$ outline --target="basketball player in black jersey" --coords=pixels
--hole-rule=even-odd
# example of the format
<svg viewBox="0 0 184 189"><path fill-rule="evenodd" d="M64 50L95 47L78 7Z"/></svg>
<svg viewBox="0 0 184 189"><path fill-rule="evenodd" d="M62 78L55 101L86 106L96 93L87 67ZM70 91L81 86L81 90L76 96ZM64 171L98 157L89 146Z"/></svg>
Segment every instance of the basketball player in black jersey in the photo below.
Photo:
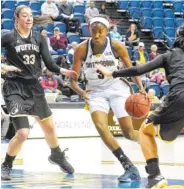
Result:
<svg viewBox="0 0 184 189"><path fill-rule="evenodd" d="M49 157L50 162L58 165L65 173L73 173L74 171L73 167L65 160L65 152L60 149L53 122L51 110L49 108L46 101L43 90L38 80L41 75L41 57L49 71L60 73L75 79L76 73L59 67L55 64L53 62L49 52L47 43L45 38L39 33L32 31L33 19L32 10L28 7L23 5L17 7L15 11L15 29L3 35L1 39L1 45L5 48L6 52L7 63L19 69L19 71L11 71L7 72L3 89L3 94L9 114L12 118L13 125L15 125L16 133L12 140L10 141L5 159L1 167L1 176L2 180L10 180L11 178L10 174L14 160L20 150L22 145L27 138L29 133L29 125L27 115L33 115L40 125L45 135L46 140L51 150L51 154Z"/></svg>
<svg viewBox="0 0 184 189"><path fill-rule="evenodd" d="M147 163L146 170L149 175L147 188L160 188L167 184L167 182L160 172L158 154L156 142L154 137L157 133L163 141L171 141L175 140L180 133L184 126L184 24L177 31L176 38L172 49L164 54L160 55L156 58L146 64L136 67L129 68L118 71L112 72L109 71L104 67L100 65L95 65L101 73L107 77L128 77L141 75L151 71L155 69L163 67L165 69L168 81L170 85L169 94L164 100L160 107L148 116L145 122L140 129L140 141L141 147ZM156 132L154 126L158 126L158 130Z"/></svg>

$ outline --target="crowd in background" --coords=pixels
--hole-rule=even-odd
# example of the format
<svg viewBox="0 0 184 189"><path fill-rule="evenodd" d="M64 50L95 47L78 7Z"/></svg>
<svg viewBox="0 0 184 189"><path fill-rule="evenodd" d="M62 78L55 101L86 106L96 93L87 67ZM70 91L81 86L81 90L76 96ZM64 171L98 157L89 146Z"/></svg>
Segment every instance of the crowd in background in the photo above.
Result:
<svg viewBox="0 0 184 189"><path fill-rule="evenodd" d="M105 6L105 2L101 4L100 9L97 9L94 1L74 0L46 0L41 6L41 16L48 16L54 21L60 21L66 23L66 32L74 32L80 34L80 23L78 19L74 18L73 5L86 5L85 14L85 21L88 22L92 18L101 14L107 15L107 11ZM149 54L145 48L145 45L142 41L138 30L136 24L132 23L129 27L127 32L123 36L118 30L116 24L112 24L109 34L110 38L121 42L129 48L133 52L130 58L132 59L133 65L144 64L153 59L159 54L157 52L158 48L154 43L150 48L150 52ZM77 47L78 43L76 42L69 43L67 36L67 34L61 32L59 27L55 27L52 35L48 37L48 31L43 27L41 27L40 32L42 35L46 37L48 43L48 47L55 63L64 68L70 69L72 65L73 61L73 56L74 52ZM70 87L68 78L50 72L43 66L43 73L40 79L41 84L44 89L45 93L55 93L61 95L67 96L68 98L73 95L77 95ZM141 77L145 85L149 82L157 83L158 85L162 85L163 83L167 83L165 76L165 73L161 70L156 70L153 72ZM85 77L82 71L78 82L82 88L85 88ZM40 0L30 0L30 2L37 2ZM106 2L117 3L116 1L108 1ZM76 100L82 100L79 96Z"/></svg>

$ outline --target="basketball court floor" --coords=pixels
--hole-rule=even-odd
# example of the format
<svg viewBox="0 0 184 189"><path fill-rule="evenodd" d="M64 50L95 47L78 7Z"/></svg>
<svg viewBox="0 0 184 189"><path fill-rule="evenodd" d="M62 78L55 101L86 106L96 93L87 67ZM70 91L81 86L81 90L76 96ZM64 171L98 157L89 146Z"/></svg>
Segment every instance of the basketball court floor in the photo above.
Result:
<svg viewBox="0 0 184 189"><path fill-rule="evenodd" d="M57 165L53 165L48 162L48 158L50 151L44 139L31 139L27 140L15 162L14 170L12 175L13 177L11 181L1 181L1 188L31 189L54 189L69 188L74 189L87 188L143 188L146 184L146 176L144 160L139 144L127 140L122 137L117 138L125 152L135 164L138 168L142 177L141 182L119 183L117 177L123 173L123 169L116 159L103 143L99 137L90 137L86 138L60 138L59 140L62 150L69 148L65 155L69 157L68 161L75 167L75 175L69 175L62 173ZM175 142L168 144L163 142L158 139L161 169L163 174L169 181L169 188L184 188L184 135L181 135ZM1 159L3 160L7 147L7 141L2 141L1 148Z"/></svg>

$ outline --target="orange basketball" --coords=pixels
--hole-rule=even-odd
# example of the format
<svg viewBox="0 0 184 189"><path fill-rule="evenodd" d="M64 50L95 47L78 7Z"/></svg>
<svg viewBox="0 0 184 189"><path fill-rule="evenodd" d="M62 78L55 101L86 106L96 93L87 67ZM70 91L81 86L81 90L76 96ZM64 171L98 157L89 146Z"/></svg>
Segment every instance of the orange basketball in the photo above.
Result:
<svg viewBox="0 0 184 189"><path fill-rule="evenodd" d="M130 95L127 99L125 103L125 108L128 114L133 117L136 118L142 118L146 116L149 112L151 105L151 103L148 97L144 94L139 93L135 93L135 94Z"/></svg>

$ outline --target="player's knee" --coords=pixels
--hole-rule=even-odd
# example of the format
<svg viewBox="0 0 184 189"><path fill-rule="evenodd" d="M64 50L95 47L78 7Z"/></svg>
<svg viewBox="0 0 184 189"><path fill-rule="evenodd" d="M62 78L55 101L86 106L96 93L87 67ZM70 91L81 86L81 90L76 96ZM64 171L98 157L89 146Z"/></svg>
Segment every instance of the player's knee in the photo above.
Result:
<svg viewBox="0 0 184 189"><path fill-rule="evenodd" d="M101 122L95 122L95 126L99 133L100 131L100 133L104 132L105 129L104 128L108 126Z"/></svg>
<svg viewBox="0 0 184 189"><path fill-rule="evenodd" d="M23 129L21 129L17 131L16 136L21 143L22 143L26 140L27 140L29 133L29 129L25 128Z"/></svg>

